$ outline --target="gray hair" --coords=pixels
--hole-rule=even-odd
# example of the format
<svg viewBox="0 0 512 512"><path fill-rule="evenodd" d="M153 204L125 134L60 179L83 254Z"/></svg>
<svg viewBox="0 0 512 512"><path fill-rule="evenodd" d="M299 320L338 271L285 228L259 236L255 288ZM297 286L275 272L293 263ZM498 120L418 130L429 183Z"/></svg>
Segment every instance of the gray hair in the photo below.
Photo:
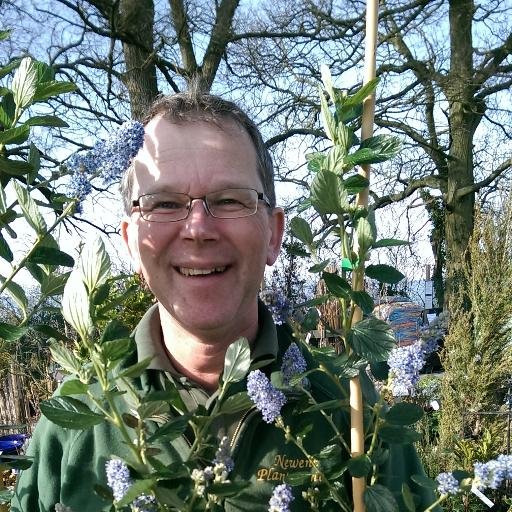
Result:
<svg viewBox="0 0 512 512"><path fill-rule="evenodd" d="M274 171L272 159L259 130L256 125L245 112L232 102L211 94L202 92L197 87L190 90L172 95L158 97L150 107L143 120L143 124L146 125L157 116L161 116L172 123L182 123L198 121L210 123L222 128L223 122L232 121L248 134L256 151L258 167L258 173L263 185L263 191L270 203L271 207L275 207L276 203L274 180ZM131 208L134 173L134 166L132 163L125 173L122 179L120 188L126 213L130 214Z"/></svg>

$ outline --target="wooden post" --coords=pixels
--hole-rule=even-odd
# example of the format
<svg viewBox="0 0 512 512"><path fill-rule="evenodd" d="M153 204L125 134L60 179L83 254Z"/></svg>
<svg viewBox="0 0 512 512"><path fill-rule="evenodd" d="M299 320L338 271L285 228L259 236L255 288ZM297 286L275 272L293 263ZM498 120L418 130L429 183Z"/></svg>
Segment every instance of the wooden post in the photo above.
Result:
<svg viewBox="0 0 512 512"><path fill-rule="evenodd" d="M351 456L355 457L364 453L363 400L359 378L353 378L350 382L351 437ZM378 13L378 0L367 0L366 23L365 62L364 84L376 77L376 56ZM373 130L375 107L375 93L366 99L363 105L361 140L367 139L372 136ZM364 496L365 478L352 478L354 512L365 512ZM354 273L353 290L362 290L364 286L363 276ZM368 205L368 190L363 190L357 197L357 204L364 207ZM365 165L360 170L360 174L370 180L370 165ZM356 323L362 319L362 312L358 307L353 318L353 323Z"/></svg>

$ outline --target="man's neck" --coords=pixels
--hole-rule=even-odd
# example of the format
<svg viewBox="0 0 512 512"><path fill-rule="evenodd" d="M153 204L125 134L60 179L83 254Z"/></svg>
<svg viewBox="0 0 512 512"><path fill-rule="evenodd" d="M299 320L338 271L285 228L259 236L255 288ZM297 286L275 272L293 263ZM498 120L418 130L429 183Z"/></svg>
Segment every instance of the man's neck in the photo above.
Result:
<svg viewBox="0 0 512 512"><path fill-rule="evenodd" d="M225 355L228 348L235 340L241 337L247 338L250 344L255 340L258 329L257 314L255 321L250 325L235 332L230 332L226 329L217 332L193 333L187 330L173 318L163 306L159 305L160 319L164 346L174 368L182 375L199 384L209 392L215 391L218 387L219 376L223 372Z"/></svg>

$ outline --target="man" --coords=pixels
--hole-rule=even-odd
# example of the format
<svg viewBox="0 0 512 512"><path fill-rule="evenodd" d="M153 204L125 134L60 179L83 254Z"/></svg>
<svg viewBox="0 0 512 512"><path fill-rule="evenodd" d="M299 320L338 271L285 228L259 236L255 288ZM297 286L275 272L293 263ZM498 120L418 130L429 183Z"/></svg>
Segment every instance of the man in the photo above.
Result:
<svg viewBox="0 0 512 512"><path fill-rule="evenodd" d="M122 187L126 216L122 224L122 234L136 270L144 278L158 302L146 314L135 331L139 361L150 355L153 359L148 369L136 383L143 392L163 389L172 381L190 412L200 405L210 410L217 397L216 393L227 347L242 335L250 342L252 363L261 362L261 369L268 375L279 369L284 353L293 339L288 327L275 325L269 312L257 299L265 267L274 263L278 255L284 228L284 210L276 207L272 163L258 130L249 118L234 104L210 95L185 93L159 99L152 107L146 120L144 145L124 177ZM85 431L63 431L43 418L36 430L30 450L35 464L21 475L12 507L13 512L53 511L58 502L78 512L89 512L108 509L106 502L94 493L94 484L105 483L104 462L114 455L122 455L126 452L119 437L106 423ZM228 415L211 434L219 438L228 436L234 467L229 479L251 483L238 497L226 499L224 506L227 511L267 511L272 490L294 473L309 469L312 465L300 450L285 441L282 430L263 421L258 411L250 408L235 415ZM333 431L319 412L296 415L295 405L291 399L282 412L285 423L297 431L302 425L312 427L315 434L306 437L304 442L310 453L318 453L327 443ZM421 471L414 453L409 451L410 459L398 458L399 471L384 478L398 492L410 473ZM338 398L327 380L321 374L311 374L310 379L312 392L320 402ZM182 436L172 442L162 457L165 463L186 458L192 439ZM294 488L291 510L302 511L311 509L300 493L312 485ZM348 479L347 484L339 493L349 498ZM340 417L338 422L341 429L346 428L345 419ZM332 501L321 509L330 509Z"/></svg>

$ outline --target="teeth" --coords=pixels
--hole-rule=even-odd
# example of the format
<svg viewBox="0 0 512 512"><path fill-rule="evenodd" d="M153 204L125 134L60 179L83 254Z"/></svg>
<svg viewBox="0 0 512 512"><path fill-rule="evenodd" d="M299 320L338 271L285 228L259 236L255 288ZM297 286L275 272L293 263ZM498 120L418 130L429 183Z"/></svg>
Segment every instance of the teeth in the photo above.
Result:
<svg viewBox="0 0 512 512"><path fill-rule="evenodd" d="M196 269L180 267L179 269L180 273L186 276L208 275L214 273L222 272L227 268L225 267L216 267L209 269Z"/></svg>

